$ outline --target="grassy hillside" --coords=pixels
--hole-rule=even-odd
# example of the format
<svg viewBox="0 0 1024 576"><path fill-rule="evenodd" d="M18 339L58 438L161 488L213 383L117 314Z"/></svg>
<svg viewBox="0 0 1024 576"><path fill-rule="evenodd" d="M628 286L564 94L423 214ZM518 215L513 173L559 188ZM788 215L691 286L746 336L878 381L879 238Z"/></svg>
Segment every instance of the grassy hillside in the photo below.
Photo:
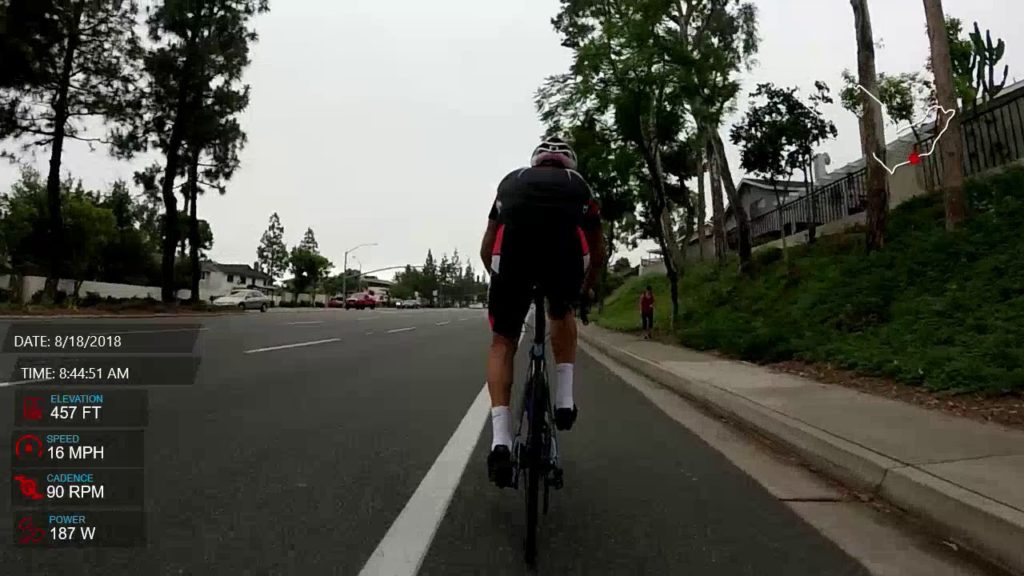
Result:
<svg viewBox="0 0 1024 576"><path fill-rule="evenodd" d="M684 345L701 349L716 349L751 361L768 362L794 358L829 363L868 374L881 375L938 390L1024 393L1024 168L968 184L972 218L966 227L951 233L944 231L941 198L917 198L892 211L886 249L867 256L861 233L822 238L816 245L791 248L789 268L784 265L779 249L756 252L756 278L739 278L734 261L721 270L710 264L688 266L680 286L681 320L675 334ZM596 320L600 325L621 330L639 330L638 298L645 284L651 283L656 291L656 327L667 328L671 309L667 278L634 278L610 297Z"/></svg>

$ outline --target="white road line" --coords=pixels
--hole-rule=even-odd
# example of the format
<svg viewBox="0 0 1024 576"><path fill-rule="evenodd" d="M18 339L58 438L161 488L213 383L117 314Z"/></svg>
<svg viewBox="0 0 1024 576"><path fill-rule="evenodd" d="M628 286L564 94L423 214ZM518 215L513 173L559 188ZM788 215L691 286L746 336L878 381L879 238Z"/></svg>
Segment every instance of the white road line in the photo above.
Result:
<svg viewBox="0 0 1024 576"><path fill-rule="evenodd" d="M341 341L339 337L329 339L307 342L298 343L262 348L245 351L245 354L250 354L271 351L294 348L310 346Z"/></svg>
<svg viewBox="0 0 1024 576"><path fill-rule="evenodd" d="M462 322L469 320L471 319L469 318L462 318L457 321Z"/></svg>
<svg viewBox="0 0 1024 576"><path fill-rule="evenodd" d="M395 329L387 331L388 334L398 333L417 330L416 329L416 327L409 327L405 328Z"/></svg>
<svg viewBox="0 0 1024 576"><path fill-rule="evenodd" d="M199 328L164 329L158 330L130 331L107 332L97 333L98 334L122 335L137 334L150 334L163 333L186 332L197 332L208 331L209 327L201 327Z"/></svg>
<svg viewBox="0 0 1024 576"><path fill-rule="evenodd" d="M293 322L286 324L289 325L293 326L306 325L315 325L322 324L325 322L323 321L303 321L299 322Z"/></svg>
<svg viewBox="0 0 1024 576"><path fill-rule="evenodd" d="M17 381L5 382L0 382L0 388L17 386L18 385L29 384L33 383L46 382L53 380L52 378L45 378L43 379L38 379Z"/></svg>
<svg viewBox="0 0 1024 576"><path fill-rule="evenodd" d="M360 572L360 576L415 576L421 566L464 472L489 414L489 393L485 383L455 431L405 506ZM521 344L526 334L525 328L520 337Z"/></svg>
<svg viewBox="0 0 1024 576"><path fill-rule="evenodd" d="M370 331L366 332L366 335L373 335L374 333L373 331Z"/></svg>
<svg viewBox="0 0 1024 576"><path fill-rule="evenodd" d="M442 326L447 325L451 323L451 321L442 321L444 322L439 322L435 324L438 326Z"/></svg>

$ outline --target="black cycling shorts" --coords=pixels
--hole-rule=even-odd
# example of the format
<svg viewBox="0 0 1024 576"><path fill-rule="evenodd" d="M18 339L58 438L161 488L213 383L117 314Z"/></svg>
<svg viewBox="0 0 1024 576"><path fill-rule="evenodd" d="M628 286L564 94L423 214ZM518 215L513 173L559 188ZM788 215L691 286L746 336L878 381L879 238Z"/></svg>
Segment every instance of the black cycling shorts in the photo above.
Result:
<svg viewBox="0 0 1024 576"><path fill-rule="evenodd" d="M517 342L534 296L534 287L538 287L546 299L549 317L561 319L578 307L586 268L589 264L589 248L582 228L558 235L533 236L529 231L511 229L503 225L499 228L492 256L489 301L489 318L493 332Z"/></svg>

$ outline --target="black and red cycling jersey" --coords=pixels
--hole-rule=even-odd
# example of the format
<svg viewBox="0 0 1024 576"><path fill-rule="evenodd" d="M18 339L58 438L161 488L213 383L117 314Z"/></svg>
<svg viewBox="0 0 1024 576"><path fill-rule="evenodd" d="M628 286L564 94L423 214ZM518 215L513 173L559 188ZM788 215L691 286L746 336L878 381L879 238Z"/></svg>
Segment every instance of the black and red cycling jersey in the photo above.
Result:
<svg viewBox="0 0 1024 576"><path fill-rule="evenodd" d="M590 247L586 235L601 231L600 211L589 186L581 175L575 171L550 167L518 169L502 179L488 217L498 225L491 257L492 274L489 298L490 321L494 332L513 340L517 338L530 305L534 287L539 288L547 300L549 313L554 318L561 318L579 304L581 289L589 262Z"/></svg>
<svg viewBox="0 0 1024 576"><path fill-rule="evenodd" d="M519 241L530 244L526 248L550 251L552 244L561 245L567 241L566 231L570 233L573 241L578 241L585 261L589 259L589 247L585 234L601 230L600 209L586 180L577 171L548 167L518 169L508 174L501 182L489 214L489 219L497 222L498 230L493 252L492 268L496 272L500 271L500 257L507 232Z"/></svg>

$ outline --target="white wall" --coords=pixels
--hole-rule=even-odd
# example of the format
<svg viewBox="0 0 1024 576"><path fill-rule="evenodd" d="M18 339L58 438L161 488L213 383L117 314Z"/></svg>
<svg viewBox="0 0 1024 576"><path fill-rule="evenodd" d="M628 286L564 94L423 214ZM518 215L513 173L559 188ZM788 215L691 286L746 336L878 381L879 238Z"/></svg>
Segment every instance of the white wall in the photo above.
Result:
<svg viewBox="0 0 1024 576"><path fill-rule="evenodd" d="M81 286L79 294L81 298L90 292L98 293L102 298L110 297L117 298L136 298L140 299L151 298L161 300L161 288L152 286L142 286L123 284L88 281L84 281ZM46 278L37 276L24 276L22 287L22 302L28 302L35 293L44 289ZM68 279L61 279L58 285L58 290L71 294L74 290L74 280ZM2 275L0 279L0 286L9 287L11 279L9 275Z"/></svg>
<svg viewBox="0 0 1024 576"><path fill-rule="evenodd" d="M142 299L149 298L161 300L161 288L157 286L146 286L90 281L84 281L78 295L84 297L91 292L98 293L101 298L111 297L120 299L135 298ZM225 295L236 289L244 289L247 285L228 283L226 275L218 272L211 272L208 278L200 281L200 299L208 302L213 297ZM21 293L23 303L29 302L34 294L44 289L46 278L38 276L24 276ZM58 290L71 294L74 290L74 279L61 279L58 285ZM176 293L177 299L186 300L191 296L191 290L183 289ZM8 288L11 280L9 275L0 275L0 287Z"/></svg>

